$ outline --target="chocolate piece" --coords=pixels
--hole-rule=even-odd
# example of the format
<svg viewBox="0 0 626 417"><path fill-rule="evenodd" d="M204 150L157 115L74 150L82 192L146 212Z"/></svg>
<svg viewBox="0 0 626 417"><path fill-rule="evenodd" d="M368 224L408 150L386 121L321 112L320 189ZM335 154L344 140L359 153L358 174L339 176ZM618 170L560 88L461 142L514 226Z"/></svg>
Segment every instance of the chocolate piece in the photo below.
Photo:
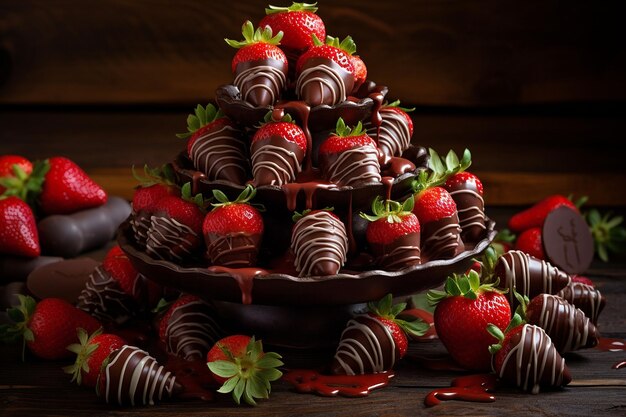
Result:
<svg viewBox="0 0 626 417"><path fill-rule="evenodd" d="M266 139L255 141L251 147L251 156L253 177L255 186L268 185L275 185L280 186L294 181L297 175L301 170L301 164L304 158L304 152L297 143L287 140L280 136L275 135Z"/></svg>
<svg viewBox="0 0 626 417"><path fill-rule="evenodd" d="M279 100L286 84L288 67L287 63L274 59L263 59L254 61L242 62L238 64L235 70L235 76L234 85L238 87L241 92L242 99L256 107L260 107L271 106Z"/></svg>
<svg viewBox="0 0 626 417"><path fill-rule="evenodd" d="M577 308L583 311L590 320L595 325L606 303L605 297L601 293L600 291L589 285L578 282L572 282L557 293L558 296L561 297Z"/></svg>
<svg viewBox="0 0 626 417"><path fill-rule="evenodd" d="M355 186L370 183L381 183L380 166L378 155L378 150L373 146L367 145L353 148L338 153L318 155L319 164L324 176L329 182L342 186Z"/></svg>
<svg viewBox="0 0 626 417"><path fill-rule="evenodd" d="M451 216L447 217L421 225L421 232L422 236L421 249L422 261L427 260L450 259L463 250L464 246L460 237L461 230L459 223L458 215L455 213Z"/></svg>
<svg viewBox="0 0 626 417"><path fill-rule="evenodd" d="M343 332L331 366L331 373L336 374L344 374L351 375L377 373L391 370L399 358L399 349L395 344L393 337L388 328L375 318L368 315L362 314L349 321L346 328Z"/></svg>
<svg viewBox="0 0 626 417"><path fill-rule="evenodd" d="M206 358L206 354L210 349L221 337L222 332L214 317L215 315L213 309L204 301L198 299L186 303L174 309L169 318L165 335L167 352L183 358L186 360L201 360Z"/></svg>
<svg viewBox="0 0 626 417"><path fill-rule="evenodd" d="M208 181L223 180L236 184L243 185L247 179L248 162L246 158L247 152L247 145L242 136L240 131L232 125L230 121L225 123L218 123L216 128L206 131L200 136L194 140L189 151L189 157L192 161L195 168L206 175Z"/></svg>
<svg viewBox="0 0 626 417"><path fill-rule="evenodd" d="M309 105L312 106L324 105L333 106L346 100L348 94L352 91L354 84L354 76L348 71L329 59L323 58L313 58L306 61L298 75L295 88L297 96Z"/></svg>
<svg viewBox="0 0 626 417"><path fill-rule="evenodd" d="M524 324L522 329L511 337L508 342L512 347L506 355L501 368L497 374L500 379L513 384L522 389L537 394L541 388L553 388L567 385L572 379L564 360L555 348L549 336L539 326Z"/></svg>
<svg viewBox="0 0 626 417"><path fill-rule="evenodd" d="M344 224L334 215L327 211L322 210L309 213L297 221L292 230L291 247L296 256L294 264L300 277L311 276L324 276L336 274L346 261L348 248L348 238Z"/></svg>
<svg viewBox="0 0 626 417"><path fill-rule="evenodd" d="M235 233L224 235L209 233L205 237L207 249L206 253L212 264L215 265L237 268L249 267L256 265L262 234Z"/></svg>
<svg viewBox="0 0 626 417"><path fill-rule="evenodd" d="M59 262L63 260L61 257L41 256L34 258L29 258L10 256L6 256L0 255L0 283L6 283L14 281L25 281L30 273L39 268L45 265Z"/></svg>
<svg viewBox="0 0 626 417"><path fill-rule="evenodd" d="M176 262L180 262L188 259L194 256L201 243L201 239L196 232L189 227L166 215L161 215L156 213L150 217L150 227L148 231L148 238L146 244L146 252L150 255L157 258Z"/></svg>
<svg viewBox="0 0 626 417"><path fill-rule="evenodd" d="M595 326L589 319L584 312L560 297L548 294L540 294L529 303L526 313L526 320L529 324L533 324L543 328L553 342L556 349L561 353L577 350L583 348L589 348L597 345L599 335Z"/></svg>
<svg viewBox="0 0 626 417"><path fill-rule="evenodd" d="M464 242L477 242L483 235L486 228L485 221L484 200L478 190L474 181L460 183L456 183L451 187L446 187L456 204L461 230L461 237Z"/></svg>
<svg viewBox="0 0 626 417"><path fill-rule="evenodd" d="M531 299L542 293L551 294L555 294L570 283L571 279L566 273L553 266L549 263L531 256L521 251L514 250L504 253L498 260L495 267L494 274L499 280L499 287L508 290L508 295L512 310L514 310L518 304L515 293L516 292Z"/></svg>
<svg viewBox="0 0 626 417"><path fill-rule="evenodd" d="M427 169L430 158L429 152L425 147L413 145L410 145L408 149L402 153L402 157L407 159L415 164L416 168L420 168Z"/></svg>
<svg viewBox="0 0 626 417"><path fill-rule="evenodd" d="M0 288L0 311L6 311L7 309L20 305L17 295L29 295L28 290L24 282L17 281L8 283Z"/></svg>
<svg viewBox="0 0 626 417"><path fill-rule="evenodd" d="M115 404L123 406L152 405L159 401L177 396L184 390L176 380L176 376L165 370L163 366L159 365L154 358L144 351L132 346L124 345L123 347L111 353L107 359L106 365L100 372L98 383L98 395L104 398L107 404Z"/></svg>
<svg viewBox="0 0 626 417"><path fill-rule="evenodd" d="M59 262L48 264L37 269L30 273L27 279L27 286L30 292L36 297L40 299L49 298L61 298L73 304L76 302L77 298L85 286L89 279L91 273L100 263L90 258L78 258L80 259L63 260Z"/></svg>
<svg viewBox="0 0 626 417"><path fill-rule="evenodd" d="M95 208L83 210L69 215L50 215L38 222L39 236L43 254L66 257L74 257L86 251L100 247L112 240L118 227L131 213L130 204L122 198L113 196L108 198L105 204Z"/></svg>
<svg viewBox="0 0 626 417"><path fill-rule="evenodd" d="M405 235L395 239L392 243L387 245L381 244L371 244L370 247L376 259L376 264L386 270L394 271L399 270L412 265L416 265L420 263L420 232Z"/></svg>
<svg viewBox="0 0 626 417"><path fill-rule="evenodd" d="M380 127L375 126L370 123L365 124L368 135L375 139L380 149L387 159L395 156L398 157L402 156L403 152L409 148L411 137L410 128L404 116L388 107L382 107L379 111L382 121Z"/></svg>
<svg viewBox="0 0 626 417"><path fill-rule="evenodd" d="M585 272L589 267L593 259L594 251L594 242L588 225L579 212L570 208L565 206L561 206L548 214L543 224L542 231L542 239L544 251L547 258L550 262L566 272L570 274L580 274Z"/></svg>
<svg viewBox="0 0 626 417"><path fill-rule="evenodd" d="M99 264L92 272L82 291L78 297L77 307L103 322L110 323L122 324L132 317L137 309L137 303L132 295L125 293L116 280ZM141 281L138 277L135 282L135 289Z"/></svg>

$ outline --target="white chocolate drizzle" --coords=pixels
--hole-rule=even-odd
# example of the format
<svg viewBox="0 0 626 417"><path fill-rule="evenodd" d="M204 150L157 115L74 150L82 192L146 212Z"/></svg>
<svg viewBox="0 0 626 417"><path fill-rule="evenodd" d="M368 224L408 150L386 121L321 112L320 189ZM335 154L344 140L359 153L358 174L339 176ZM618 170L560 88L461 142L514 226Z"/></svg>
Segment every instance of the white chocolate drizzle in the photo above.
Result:
<svg viewBox="0 0 626 417"><path fill-rule="evenodd" d="M272 104L276 102L279 98L279 94L283 89L286 83L286 75L281 69L268 65L254 65L237 74L235 78L234 83L239 89L242 94L242 99L247 102L249 95L258 89L266 90L271 97ZM266 85L263 83L254 83L254 80L263 76L265 79L269 80L271 85Z"/></svg>
<svg viewBox="0 0 626 417"><path fill-rule="evenodd" d="M294 181L297 175L301 171L300 162L296 153L282 147L269 144L264 144L255 150L252 156L252 168L253 176L257 185L275 185L280 186ZM269 183L258 183L258 179L261 178L262 171L269 171L273 180Z"/></svg>
<svg viewBox="0 0 626 417"><path fill-rule="evenodd" d="M378 147L386 154L391 157L395 156L400 157L405 150L409 148L411 139L411 135L408 123L404 117L396 111L384 107L380 109L380 114L382 118L382 122L379 128L369 123L366 124L368 134L373 137L377 134Z"/></svg>
<svg viewBox="0 0 626 417"><path fill-rule="evenodd" d="M458 189L460 190L450 191L450 194L456 202L460 226L463 231L468 230L472 227L477 227L482 229L486 229L484 207L484 199L477 191L470 189ZM460 207L458 196L462 194L469 194L479 201L479 205L472 205L468 207Z"/></svg>
<svg viewBox="0 0 626 417"><path fill-rule="evenodd" d="M221 332L219 326L213 317L209 305L201 300L195 300L187 303L179 307L173 312L167 325L165 333L167 352L186 359L191 358L204 358L209 350L220 337Z"/></svg>
<svg viewBox="0 0 626 417"><path fill-rule="evenodd" d="M148 239L146 245L146 252L152 256L155 256L161 259L180 261L184 259L174 248L179 249L186 256L190 256L197 240L199 235L189 227L179 222L175 219L153 215L150 219L151 225L148 234Z"/></svg>
<svg viewBox="0 0 626 417"><path fill-rule="evenodd" d="M209 131L195 140L191 146L190 153L194 167L204 173L210 181L222 179L228 179L228 174L224 175L227 169L233 168L241 172L241 177L245 179L246 175L245 142L238 137L239 131L235 128L229 125L225 125L217 131Z"/></svg>
<svg viewBox="0 0 626 417"><path fill-rule="evenodd" d="M380 167L377 149L372 145L365 145L346 150L340 153L336 158L326 169L325 174L330 182L342 186L353 186L368 183L377 183L381 182Z"/></svg>
<svg viewBox="0 0 626 417"><path fill-rule="evenodd" d="M307 103L311 105L317 105L326 102L325 91L325 86L331 94L331 106L339 103L345 101L347 97L346 92L346 86L342 77L335 69L327 65L321 64L319 65L304 69L299 76L296 83L296 90L298 97L302 98L303 93L306 86L311 83L318 83L320 91L321 103ZM327 78L320 76L309 76L315 72L321 72L329 77Z"/></svg>
<svg viewBox="0 0 626 417"><path fill-rule="evenodd" d="M134 313L132 308L134 301L132 297L124 292L117 281L100 265L94 269L79 296L77 303L77 307L102 321L113 322L120 324L126 321ZM139 276L135 281L135 287L140 279Z"/></svg>
<svg viewBox="0 0 626 417"><path fill-rule="evenodd" d="M604 306L603 299L601 292L592 286L579 282L572 282L556 294L583 311L591 321L592 323L596 324L599 316Z"/></svg>
<svg viewBox="0 0 626 417"><path fill-rule="evenodd" d="M459 235L461 231L459 224L453 221L454 222L446 222L439 228L429 235L425 236L424 229L423 227L421 236L425 238L422 244L422 250L427 256L429 260L441 259L453 256L455 251L459 244Z"/></svg>

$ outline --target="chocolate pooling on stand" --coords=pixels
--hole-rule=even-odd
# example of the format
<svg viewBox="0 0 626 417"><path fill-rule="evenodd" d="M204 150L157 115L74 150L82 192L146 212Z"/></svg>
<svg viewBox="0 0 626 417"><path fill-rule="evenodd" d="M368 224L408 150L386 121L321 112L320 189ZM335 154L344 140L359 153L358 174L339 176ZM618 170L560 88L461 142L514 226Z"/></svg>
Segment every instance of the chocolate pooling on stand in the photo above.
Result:
<svg viewBox="0 0 626 417"><path fill-rule="evenodd" d="M583 311L593 324L597 324L598 318L606 303L605 297L601 293L601 292L590 285L578 282L572 282L557 293L558 296L561 297L577 308Z"/></svg>
<svg viewBox="0 0 626 417"><path fill-rule="evenodd" d="M99 375L97 389L98 395L104 399L106 403L124 406L153 405L158 402L175 397L183 391L182 386L176 381L176 377L170 372L166 371L163 366L159 365L153 357L149 356L147 352L133 346L126 345L111 353L104 363Z"/></svg>
<svg viewBox="0 0 626 417"><path fill-rule="evenodd" d="M345 226L337 216L326 210L305 211L302 215L298 214L294 215L295 224L292 231L291 244L291 249L295 255L294 265L300 277L313 276L324 276L337 274L346 261L348 248L348 239Z"/></svg>
<svg viewBox="0 0 626 417"><path fill-rule="evenodd" d="M533 299L528 305L526 311L526 319L529 324L533 324L543 328L545 332L549 335L556 349L561 353L577 350L583 348L589 348L597 345L599 334L595 326L589 319L584 312L568 302L561 297L549 294L540 294Z"/></svg>
<svg viewBox="0 0 626 417"><path fill-rule="evenodd" d="M567 274L545 261L533 257L521 251L512 250L505 253L498 260L495 266L494 274L500 281L499 287L508 291L510 303L513 309L519 304L515 296L516 292L531 299L542 293L551 294L556 294L570 283L571 279Z"/></svg>

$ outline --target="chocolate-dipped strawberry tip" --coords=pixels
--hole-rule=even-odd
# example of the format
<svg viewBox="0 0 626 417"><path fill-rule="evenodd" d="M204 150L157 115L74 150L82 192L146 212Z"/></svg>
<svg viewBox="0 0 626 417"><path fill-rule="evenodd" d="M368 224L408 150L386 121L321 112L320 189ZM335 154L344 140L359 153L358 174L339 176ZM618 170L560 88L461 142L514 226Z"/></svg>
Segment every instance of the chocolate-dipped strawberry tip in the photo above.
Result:
<svg viewBox="0 0 626 417"><path fill-rule="evenodd" d="M403 152L409 148L413 132L413 123L408 113L415 110L415 108L406 108L400 107L400 101L397 100L391 103L384 103L379 111L382 120L379 127L370 122L366 124L367 131L370 136L375 139L384 157L383 165L393 157L398 157L402 156Z"/></svg>

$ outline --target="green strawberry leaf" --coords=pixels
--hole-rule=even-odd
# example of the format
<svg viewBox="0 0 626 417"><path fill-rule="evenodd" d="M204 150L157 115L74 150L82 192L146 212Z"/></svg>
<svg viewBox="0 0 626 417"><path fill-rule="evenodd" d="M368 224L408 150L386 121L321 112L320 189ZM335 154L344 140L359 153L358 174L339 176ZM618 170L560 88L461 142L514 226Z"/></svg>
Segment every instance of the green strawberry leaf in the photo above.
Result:
<svg viewBox="0 0 626 417"><path fill-rule="evenodd" d="M237 364L233 362L224 360L217 360L219 361L208 362L208 366L211 371L215 374L223 378L229 378L235 376L239 372L239 368Z"/></svg>
<svg viewBox="0 0 626 417"><path fill-rule="evenodd" d="M235 387L239 382L240 381L240 377L236 375L227 380L217 391L217 392L222 393L228 393L233 391Z"/></svg>

